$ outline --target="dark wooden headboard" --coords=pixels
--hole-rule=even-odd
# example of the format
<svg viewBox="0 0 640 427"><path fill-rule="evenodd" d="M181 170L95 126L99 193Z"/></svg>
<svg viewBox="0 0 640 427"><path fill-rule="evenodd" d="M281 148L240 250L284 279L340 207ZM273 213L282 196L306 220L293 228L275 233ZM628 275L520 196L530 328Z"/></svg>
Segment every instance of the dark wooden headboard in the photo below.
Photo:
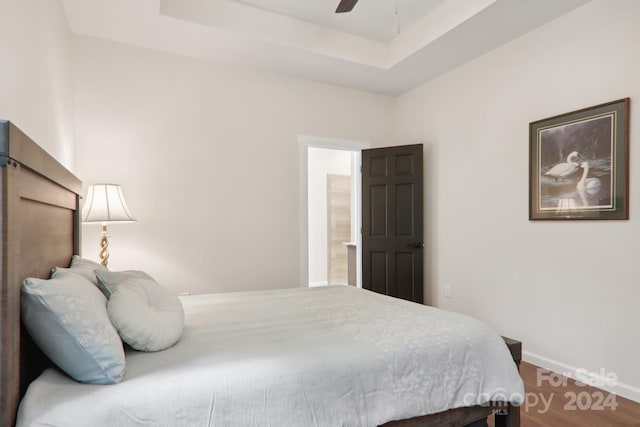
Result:
<svg viewBox="0 0 640 427"><path fill-rule="evenodd" d="M0 267L0 426L14 426L17 408L22 394L28 384L41 370L43 356L38 352L22 330L20 318L21 284L26 277L48 278L53 266L68 266L71 256L80 252L80 211L79 204L82 185L79 180L14 125L8 121L0 120L0 195L2 202L0 217L1 252L2 260Z"/></svg>

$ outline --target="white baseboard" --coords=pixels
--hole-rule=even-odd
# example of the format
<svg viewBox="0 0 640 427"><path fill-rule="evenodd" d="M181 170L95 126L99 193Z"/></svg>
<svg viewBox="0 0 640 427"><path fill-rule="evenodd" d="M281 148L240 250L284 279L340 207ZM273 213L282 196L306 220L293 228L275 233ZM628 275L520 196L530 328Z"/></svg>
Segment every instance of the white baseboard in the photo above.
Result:
<svg viewBox="0 0 640 427"><path fill-rule="evenodd" d="M328 286L328 282L326 281L321 281L319 282L309 282L309 287L313 287Z"/></svg>
<svg viewBox="0 0 640 427"><path fill-rule="evenodd" d="M579 368L556 361L527 351L523 351L523 360L534 365L544 368L582 382L586 379L593 381L594 386L600 389L634 401L640 403L640 388L619 382L619 380L613 381L607 376L616 373L610 372L589 372L584 369Z"/></svg>

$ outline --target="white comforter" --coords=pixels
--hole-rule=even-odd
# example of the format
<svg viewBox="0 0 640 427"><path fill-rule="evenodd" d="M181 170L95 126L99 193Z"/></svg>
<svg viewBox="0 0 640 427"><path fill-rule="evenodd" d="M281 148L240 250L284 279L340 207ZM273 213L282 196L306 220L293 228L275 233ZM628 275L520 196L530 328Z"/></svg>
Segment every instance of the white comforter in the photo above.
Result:
<svg viewBox="0 0 640 427"><path fill-rule="evenodd" d="M46 370L29 388L20 406L18 427L35 426L169 426L174 427L219 426L375 426L393 420L440 412L451 408L481 404L491 399L521 401L524 393L522 381L502 339L484 324L471 318L345 286L222 294L183 297L187 323L181 340L172 348L156 353L127 352L125 380L117 385L81 385L55 369Z"/></svg>

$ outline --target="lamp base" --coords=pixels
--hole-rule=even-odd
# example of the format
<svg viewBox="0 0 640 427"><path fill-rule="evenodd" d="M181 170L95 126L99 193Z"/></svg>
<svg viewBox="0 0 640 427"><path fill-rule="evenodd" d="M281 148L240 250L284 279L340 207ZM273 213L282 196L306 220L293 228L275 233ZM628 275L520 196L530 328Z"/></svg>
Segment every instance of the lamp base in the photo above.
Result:
<svg viewBox="0 0 640 427"><path fill-rule="evenodd" d="M100 258L100 264L106 268L108 263L109 254L108 247L108 241L107 226L106 224L102 224L101 238L100 243L100 250L99 254Z"/></svg>

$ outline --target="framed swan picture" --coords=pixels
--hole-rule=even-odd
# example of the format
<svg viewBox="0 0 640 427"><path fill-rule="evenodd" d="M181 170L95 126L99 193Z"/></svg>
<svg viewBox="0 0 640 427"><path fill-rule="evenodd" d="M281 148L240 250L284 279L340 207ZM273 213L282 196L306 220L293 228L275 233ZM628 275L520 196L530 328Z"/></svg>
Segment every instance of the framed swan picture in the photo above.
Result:
<svg viewBox="0 0 640 427"><path fill-rule="evenodd" d="M628 192L629 112L630 98L625 98L530 123L530 162L529 175L530 185L529 220L571 220L628 219Z"/></svg>

